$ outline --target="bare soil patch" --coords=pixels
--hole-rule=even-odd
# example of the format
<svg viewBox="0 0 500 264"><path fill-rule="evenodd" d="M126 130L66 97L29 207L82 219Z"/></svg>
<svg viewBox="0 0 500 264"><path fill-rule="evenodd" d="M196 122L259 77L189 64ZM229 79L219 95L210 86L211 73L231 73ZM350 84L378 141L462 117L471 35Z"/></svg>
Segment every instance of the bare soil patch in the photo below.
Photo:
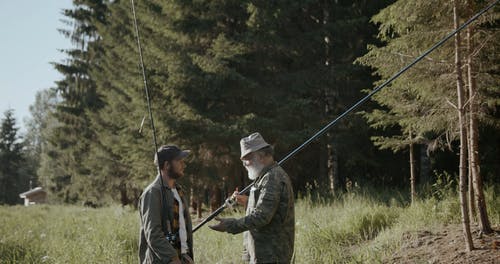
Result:
<svg viewBox="0 0 500 264"><path fill-rule="evenodd" d="M460 224L448 225L437 231L429 231L425 230L413 233L405 233L403 236L403 241L400 249L384 262L389 263L429 263L436 264L440 263L445 264L453 263L460 264L470 263L487 264L500 264L500 227L494 227L496 231L492 234L487 235L481 233L477 227L471 227L473 242L475 249L470 252L466 251L463 232Z"/></svg>

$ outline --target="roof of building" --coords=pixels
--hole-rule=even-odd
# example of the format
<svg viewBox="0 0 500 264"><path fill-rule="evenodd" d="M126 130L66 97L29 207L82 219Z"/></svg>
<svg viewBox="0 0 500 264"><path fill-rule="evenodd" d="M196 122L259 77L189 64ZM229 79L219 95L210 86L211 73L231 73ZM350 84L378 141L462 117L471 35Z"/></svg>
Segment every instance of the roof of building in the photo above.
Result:
<svg viewBox="0 0 500 264"><path fill-rule="evenodd" d="M37 187L35 188L30 190L26 192L19 194L20 198L26 198L26 196L34 194L41 192L45 192L46 191L42 190L42 187Z"/></svg>

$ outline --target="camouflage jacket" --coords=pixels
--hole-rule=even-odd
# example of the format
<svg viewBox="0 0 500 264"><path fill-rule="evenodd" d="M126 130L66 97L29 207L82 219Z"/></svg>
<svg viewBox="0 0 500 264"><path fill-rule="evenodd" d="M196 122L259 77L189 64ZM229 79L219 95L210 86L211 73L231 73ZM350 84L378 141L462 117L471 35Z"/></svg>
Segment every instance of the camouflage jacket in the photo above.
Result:
<svg viewBox="0 0 500 264"><path fill-rule="evenodd" d="M173 219L173 211L174 199L173 192L167 186L165 189L166 206L165 219L162 219L161 210L161 182L159 176L143 191L139 201L140 225L139 250L139 263L145 264L156 263L170 263L175 256L178 256L178 250L173 247L167 240L163 232L161 221L165 221L168 219ZM184 207L184 218L186 223L187 239L189 250L189 255L193 258L193 250L192 225L187 203L184 197L181 197ZM180 191L181 187L176 184L176 189Z"/></svg>
<svg viewBox="0 0 500 264"><path fill-rule="evenodd" d="M283 169L275 163L270 167L263 169L264 175L259 176L256 180L254 185L251 189L247 207L246 216L239 219L233 219L228 222L228 227L227 232L235 234L245 231L244 236L244 252L243 259L252 263L290 263L293 254L294 246L294 230L295 226L294 217L294 195L292 185L289 177Z"/></svg>

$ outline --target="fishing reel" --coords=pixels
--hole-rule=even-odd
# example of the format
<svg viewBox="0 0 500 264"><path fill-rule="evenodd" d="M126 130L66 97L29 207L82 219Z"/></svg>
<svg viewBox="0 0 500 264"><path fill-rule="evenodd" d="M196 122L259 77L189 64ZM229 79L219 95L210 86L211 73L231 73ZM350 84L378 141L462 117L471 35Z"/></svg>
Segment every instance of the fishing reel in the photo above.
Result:
<svg viewBox="0 0 500 264"><path fill-rule="evenodd" d="M236 203L236 198L235 196L231 196L225 200L224 205L227 208L231 208L229 209L233 208L233 207Z"/></svg>

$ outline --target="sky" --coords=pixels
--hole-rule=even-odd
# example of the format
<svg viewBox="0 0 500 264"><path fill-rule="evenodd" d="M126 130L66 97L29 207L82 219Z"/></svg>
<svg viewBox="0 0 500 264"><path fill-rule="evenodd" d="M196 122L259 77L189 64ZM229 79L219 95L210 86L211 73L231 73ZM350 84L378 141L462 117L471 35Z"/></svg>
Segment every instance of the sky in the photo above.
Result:
<svg viewBox="0 0 500 264"><path fill-rule="evenodd" d="M69 29L69 27L59 20L66 18L61 14L62 10L72 8L72 0L17 0L13 1L5 0L0 0L0 119L4 119L4 112L9 108L13 109L20 133L25 133L25 120L30 117L29 106L34 103L36 92L42 90L55 87L55 82L63 77L53 67L49 62L63 62L65 55L57 50L62 49L67 49L71 47L71 42L56 30L60 28Z"/></svg>

